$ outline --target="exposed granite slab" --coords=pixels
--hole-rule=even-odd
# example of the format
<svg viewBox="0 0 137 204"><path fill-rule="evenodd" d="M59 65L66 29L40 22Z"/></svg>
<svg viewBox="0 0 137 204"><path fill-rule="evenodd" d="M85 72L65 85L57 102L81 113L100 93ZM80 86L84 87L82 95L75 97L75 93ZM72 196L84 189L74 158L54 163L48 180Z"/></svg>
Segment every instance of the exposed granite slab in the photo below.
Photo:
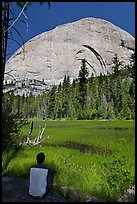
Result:
<svg viewBox="0 0 137 204"><path fill-rule="evenodd" d="M44 198L40 199L32 198L34 197L30 196L28 191L29 187L29 181L26 179L18 177L2 177L2 202L68 202L68 201L57 193L53 191L46 195Z"/></svg>
<svg viewBox="0 0 137 204"><path fill-rule="evenodd" d="M127 65L129 62L131 54L135 52L135 38L127 32L115 25L108 21L102 19L89 17L90 18L84 18L74 22L65 24L57 27L52 30L43 33L33 38L24 44L24 53L22 48L18 49L6 63L6 68L5 73L10 73L5 75L5 79L8 80L9 79L18 81L19 80L29 79L44 80L45 83L50 84L58 84L63 79L65 75L69 75L71 79L78 77L79 71L80 69L81 59L85 58L87 62L87 67L89 70L89 74L99 75L100 73L104 74L111 73L113 64L112 60L117 52L118 58L122 61L124 65Z"/></svg>

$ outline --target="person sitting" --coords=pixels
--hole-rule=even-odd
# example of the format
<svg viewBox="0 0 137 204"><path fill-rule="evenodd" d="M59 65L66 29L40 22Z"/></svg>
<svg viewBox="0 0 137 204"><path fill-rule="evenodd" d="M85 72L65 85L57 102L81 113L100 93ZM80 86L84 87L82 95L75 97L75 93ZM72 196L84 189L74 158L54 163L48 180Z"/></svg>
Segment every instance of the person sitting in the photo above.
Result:
<svg viewBox="0 0 137 204"><path fill-rule="evenodd" d="M42 152L41 152L36 156L37 164L32 166L30 169L30 177L29 190L29 194L34 197L41 198L52 190L53 186L54 176L56 172L57 171L44 165L43 163L45 159L45 154Z"/></svg>

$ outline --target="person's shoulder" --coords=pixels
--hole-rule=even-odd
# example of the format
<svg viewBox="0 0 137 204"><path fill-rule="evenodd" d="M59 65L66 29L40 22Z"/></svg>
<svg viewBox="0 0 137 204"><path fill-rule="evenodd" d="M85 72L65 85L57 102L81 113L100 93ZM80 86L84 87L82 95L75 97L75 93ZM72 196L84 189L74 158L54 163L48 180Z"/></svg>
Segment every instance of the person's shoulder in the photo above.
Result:
<svg viewBox="0 0 137 204"><path fill-rule="evenodd" d="M53 174L56 173L56 170L43 164L37 164L30 167L31 168L39 168L48 169L49 174Z"/></svg>
<svg viewBox="0 0 137 204"><path fill-rule="evenodd" d="M46 167L44 165L40 164L37 164L33 165L29 168L45 168L46 170Z"/></svg>
<svg viewBox="0 0 137 204"><path fill-rule="evenodd" d="M30 168L37 168L37 167L36 163L35 165L31 165Z"/></svg>
<svg viewBox="0 0 137 204"><path fill-rule="evenodd" d="M50 167L48 167L49 174L50 173L56 173L56 170Z"/></svg>

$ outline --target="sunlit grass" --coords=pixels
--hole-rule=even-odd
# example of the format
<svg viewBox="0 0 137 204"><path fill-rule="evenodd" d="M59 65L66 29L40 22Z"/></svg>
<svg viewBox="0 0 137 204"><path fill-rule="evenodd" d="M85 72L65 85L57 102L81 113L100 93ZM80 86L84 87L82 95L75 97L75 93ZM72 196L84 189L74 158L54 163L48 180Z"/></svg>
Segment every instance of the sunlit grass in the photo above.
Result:
<svg viewBox="0 0 137 204"><path fill-rule="evenodd" d="M25 147L16 153L16 156L13 157L8 164L6 171L3 175L15 175L27 178L29 178L29 170L30 166L36 163L36 155L41 151L45 152L46 157L45 164L54 168L57 170L54 183L58 186L64 186L72 188L76 188L107 201L112 199L113 201L115 195L112 188L111 190L104 180L102 176L103 172L102 167L103 162L108 162L113 159L113 157L120 158L124 155L127 161L127 168L129 169L131 178L134 178L135 166L135 145L134 141L135 137L134 126L134 121L66 121L46 121L34 120L34 128L32 132L32 138L37 137L38 133L42 127L46 124L46 128L43 137L47 139L41 144L62 144L67 141L71 141L94 146L95 147L100 147L112 150L112 155L107 155L96 153L81 153L79 150L69 149L65 147L42 146L40 147ZM30 131L31 119L28 124L24 127L22 127L21 133L25 138ZM2 159L3 165L4 166L7 157L7 153L5 152ZM120 129L114 129L116 128L122 128Z"/></svg>

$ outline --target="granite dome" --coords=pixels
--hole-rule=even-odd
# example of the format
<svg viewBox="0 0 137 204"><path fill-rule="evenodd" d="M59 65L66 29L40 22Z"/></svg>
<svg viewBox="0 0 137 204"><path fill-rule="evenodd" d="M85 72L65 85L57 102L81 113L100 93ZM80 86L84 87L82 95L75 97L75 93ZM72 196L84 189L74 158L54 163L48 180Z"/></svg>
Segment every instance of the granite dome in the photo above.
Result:
<svg viewBox="0 0 137 204"><path fill-rule="evenodd" d="M52 30L41 34L35 37L30 40L24 45L25 51L23 52L21 48L17 50L11 58L6 62L5 80L10 79L21 80L30 79L43 80L49 83L57 84L63 79L65 75L69 75L72 79L77 77L79 72L80 68L81 59L85 58L87 62L87 67L91 76L92 72L95 75L110 73L112 72L112 60L117 52L118 57L125 65L129 64L130 56L134 52L135 48L135 38L125 31L111 23L105 20L96 18L86 18L70 23L69 23L58 26Z"/></svg>

